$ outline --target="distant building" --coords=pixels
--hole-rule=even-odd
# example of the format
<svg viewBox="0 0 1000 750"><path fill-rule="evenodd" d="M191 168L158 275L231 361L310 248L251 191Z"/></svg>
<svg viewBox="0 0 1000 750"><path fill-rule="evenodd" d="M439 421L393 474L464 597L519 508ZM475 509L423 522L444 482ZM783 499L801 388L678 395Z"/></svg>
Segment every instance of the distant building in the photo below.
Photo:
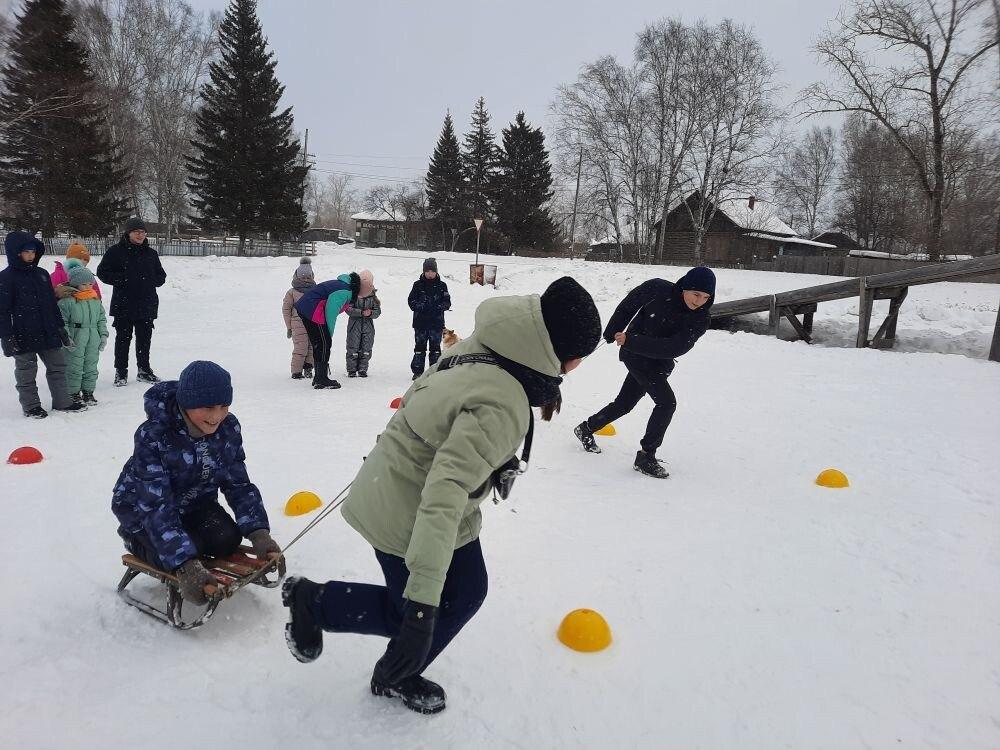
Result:
<svg viewBox="0 0 1000 750"><path fill-rule="evenodd" d="M834 245L839 249L848 251L852 250L861 249L861 246L852 238L844 232L834 231L826 231L812 238L814 241Z"/></svg>
<svg viewBox="0 0 1000 750"><path fill-rule="evenodd" d="M809 256L845 255L846 251L838 249L836 245L799 237L792 228L780 219L774 206L766 201L741 196L721 198L703 239L702 260L709 265L732 266L750 266L755 261L768 261L777 256L786 255ZM694 260L695 233L688 206L697 214L701 196L699 191L694 191L683 201L679 201L667 214L664 219L653 224L654 248L658 247L660 231L664 231L664 246L663 263L688 264Z"/></svg>
<svg viewBox="0 0 1000 750"><path fill-rule="evenodd" d="M337 228L310 227L302 232L299 238L301 242L335 242L343 244L351 241L351 238L344 236L342 230Z"/></svg>
<svg viewBox="0 0 1000 750"><path fill-rule="evenodd" d="M407 220L401 214L397 217L383 210L372 212L360 212L351 217L355 223L355 243L357 247L397 247L409 249L426 249L429 245L429 238L434 229L431 222Z"/></svg>

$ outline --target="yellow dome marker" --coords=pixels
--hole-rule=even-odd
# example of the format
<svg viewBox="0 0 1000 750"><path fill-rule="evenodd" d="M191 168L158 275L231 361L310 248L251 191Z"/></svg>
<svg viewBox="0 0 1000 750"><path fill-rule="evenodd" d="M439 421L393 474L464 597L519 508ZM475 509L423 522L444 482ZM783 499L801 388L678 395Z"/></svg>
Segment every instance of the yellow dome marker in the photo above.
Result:
<svg viewBox="0 0 1000 750"><path fill-rule="evenodd" d="M822 471L816 478L815 483L820 486L831 488L844 488L849 487L848 479L844 473L834 468L829 468Z"/></svg>
<svg viewBox="0 0 1000 750"><path fill-rule="evenodd" d="M291 516L296 516L308 513L322 506L322 502L316 494L308 491L299 491L292 495L287 502L285 508L285 514Z"/></svg>
<svg viewBox="0 0 1000 750"><path fill-rule="evenodd" d="M614 425L609 423L594 433L595 435L604 436L615 436L617 433Z"/></svg>
<svg viewBox="0 0 1000 750"><path fill-rule="evenodd" d="M594 652L602 650L610 645L612 638L610 629L606 621L600 613L589 609L576 609L567 614L562 621L557 632L557 636L562 643L573 650L584 652Z"/></svg>

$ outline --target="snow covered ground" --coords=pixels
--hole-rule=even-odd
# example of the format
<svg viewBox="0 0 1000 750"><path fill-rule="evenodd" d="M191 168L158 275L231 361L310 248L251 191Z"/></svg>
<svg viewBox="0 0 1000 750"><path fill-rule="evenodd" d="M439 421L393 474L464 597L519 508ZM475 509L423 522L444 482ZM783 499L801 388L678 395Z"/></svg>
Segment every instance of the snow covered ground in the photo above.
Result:
<svg viewBox="0 0 1000 750"><path fill-rule="evenodd" d="M581 452L571 427L613 397L625 372L611 347L603 347L565 382L563 415L537 430L532 466L507 503L486 508L482 540L491 578L491 592L481 612L427 673L449 691L448 710L425 718L367 692L368 677L385 644L373 638L328 635L323 658L301 666L285 650L279 592L256 588L222 604L214 619L199 631L176 633L122 603L113 592L122 571L109 494L142 416L140 384L113 390L111 351L103 356L97 406L86 413L26 421L17 406L10 360L0 372L0 453L33 444L47 456L39 466L1 466L3 626L0 630L0 745L6 748L494 748L1000 748L1000 365L984 360L1000 294L993 284L942 284L912 288L899 319L897 353L852 349L857 300L819 306L815 347L742 332L709 331L670 378L680 404L662 452L672 476L662 483L633 473L630 465L650 407L648 400L622 421L597 456ZM283 516L283 503L295 490L311 489L328 501L347 484L391 412L386 405L408 387L411 335L405 297L420 268L419 255L325 245L315 263L320 280L363 266L374 270L383 307L369 380L344 379L342 326L335 337L334 372L345 388L321 393L288 378L289 349L279 311L296 259L163 259L168 276L153 344L153 365L162 377L173 377L190 359L212 358L232 371L251 475L264 492L275 538L288 541L309 519ZM682 269L500 257L500 291L467 285L468 255L438 257L455 303L448 325L468 335L477 303L490 295L537 292L568 272L592 290L605 318L628 288L657 273L675 279ZM372 550L335 514L290 550L290 570L310 577L379 580ZM614 629L613 646L599 654L572 653L554 638L561 616L577 607L596 608ZM831 278L721 270L717 298L725 300L827 282ZM848 473L851 488L828 491L812 484L817 472L832 465Z"/></svg>

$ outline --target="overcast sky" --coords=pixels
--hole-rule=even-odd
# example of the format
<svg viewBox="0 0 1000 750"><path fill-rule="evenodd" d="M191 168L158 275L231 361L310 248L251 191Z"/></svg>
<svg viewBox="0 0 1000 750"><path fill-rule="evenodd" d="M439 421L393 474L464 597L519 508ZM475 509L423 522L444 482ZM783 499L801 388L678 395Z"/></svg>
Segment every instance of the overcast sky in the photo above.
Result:
<svg viewBox="0 0 1000 750"><path fill-rule="evenodd" d="M484 95L496 135L522 109L531 123L548 127L548 108L557 85L574 81L581 66L607 53L629 61L637 32L647 23L666 16L715 22L728 17L753 27L781 69L779 80L788 86L788 97L824 74L810 49L817 36L836 15L843 0L702 0L680 3L646 0L589 1L582 0L424 0L420 2L375 0L259 0L259 11L264 31L278 60L277 75L286 87L286 102L293 107L297 130L309 129L309 152L315 155L318 170L408 180L422 175L439 134L444 115L450 108L459 136L467 129L476 98ZM223 10L228 0L189 0L196 8ZM360 188L373 184L371 179L357 179Z"/></svg>

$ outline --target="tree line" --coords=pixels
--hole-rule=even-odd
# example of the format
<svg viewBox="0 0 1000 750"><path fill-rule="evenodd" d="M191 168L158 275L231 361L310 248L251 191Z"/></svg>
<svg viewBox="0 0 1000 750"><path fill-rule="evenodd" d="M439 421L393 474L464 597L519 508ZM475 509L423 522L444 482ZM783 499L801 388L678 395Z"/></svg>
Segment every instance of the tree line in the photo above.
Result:
<svg viewBox="0 0 1000 750"><path fill-rule="evenodd" d="M896 252L925 251L934 260L944 252L977 254L1000 251L1000 140L996 125L1000 104L996 63L1000 6L998 0L851 0L813 48L831 75L804 90L791 108L777 105L776 66L750 28L731 22L687 24L672 18L649 24L638 33L631 61L606 56L584 66L575 82L559 87L554 101L556 173L567 184L580 175L580 202L573 210L565 193L553 205L555 217L578 216L577 228L588 236L607 235L620 245L635 244L642 260L662 260L665 238L652 235L652 223L694 190L707 200L684 203L694 229L695 255L699 258L706 231L721 203L752 197L772 199L784 220L808 237L825 228L845 231L866 248ZM817 125L795 138L792 120L834 114L845 116L839 131Z"/></svg>
<svg viewBox="0 0 1000 750"><path fill-rule="evenodd" d="M275 74L276 62L261 29L254 0L232 0L223 17L198 13L182 0L26 0L6 30L0 101L0 161L6 177L0 185L0 218L6 226L51 235L62 232L84 235L111 234L130 213L163 223L169 235L188 219L205 232L227 231L239 236L241 249L248 236L294 237L307 225L303 202L308 168L301 156L290 107L278 110L283 89Z"/></svg>

